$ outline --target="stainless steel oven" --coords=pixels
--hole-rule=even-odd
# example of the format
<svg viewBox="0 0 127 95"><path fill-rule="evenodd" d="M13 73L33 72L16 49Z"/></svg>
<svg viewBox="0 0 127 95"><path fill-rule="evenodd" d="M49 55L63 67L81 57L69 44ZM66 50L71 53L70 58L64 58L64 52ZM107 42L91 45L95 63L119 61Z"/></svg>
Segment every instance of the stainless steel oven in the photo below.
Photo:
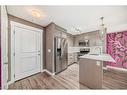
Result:
<svg viewBox="0 0 127 95"><path fill-rule="evenodd" d="M80 51L78 53L78 60L79 62L79 57L89 53L90 52L90 48L80 48Z"/></svg>
<svg viewBox="0 0 127 95"><path fill-rule="evenodd" d="M90 52L90 48L81 48L80 50L80 54L84 54L82 55L87 54Z"/></svg>
<svg viewBox="0 0 127 95"><path fill-rule="evenodd" d="M79 56L81 56L89 53L90 52L90 48L81 48L79 54Z"/></svg>

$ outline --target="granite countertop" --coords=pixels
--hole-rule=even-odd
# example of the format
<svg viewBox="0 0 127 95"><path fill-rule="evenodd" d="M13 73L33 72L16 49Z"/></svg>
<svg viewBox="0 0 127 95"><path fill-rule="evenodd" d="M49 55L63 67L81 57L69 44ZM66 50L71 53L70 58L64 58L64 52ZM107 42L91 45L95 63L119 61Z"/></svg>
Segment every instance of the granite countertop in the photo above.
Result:
<svg viewBox="0 0 127 95"><path fill-rule="evenodd" d="M83 58L95 60L104 61L112 62L116 63L116 61L108 54L102 54L98 55L94 54L87 54L82 56L78 57L80 58Z"/></svg>

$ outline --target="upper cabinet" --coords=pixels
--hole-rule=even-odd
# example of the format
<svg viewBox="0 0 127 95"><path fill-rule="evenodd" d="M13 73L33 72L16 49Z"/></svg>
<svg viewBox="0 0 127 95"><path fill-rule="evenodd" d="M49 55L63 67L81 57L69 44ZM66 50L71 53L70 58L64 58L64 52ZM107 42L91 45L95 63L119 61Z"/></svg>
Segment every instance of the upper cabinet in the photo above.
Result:
<svg viewBox="0 0 127 95"><path fill-rule="evenodd" d="M85 40L88 41L89 46L88 44L89 47L94 46L100 46L101 45L101 41L100 40L98 31L92 31L94 32L82 33L84 34L75 35L74 40L75 38L74 45L74 46L78 47L82 45L80 45L79 46L80 42L85 42ZM84 47L85 47L85 46L84 45Z"/></svg>
<svg viewBox="0 0 127 95"><path fill-rule="evenodd" d="M74 45L74 37L71 35L69 35L67 36L68 40L68 47L73 47Z"/></svg>
<svg viewBox="0 0 127 95"><path fill-rule="evenodd" d="M55 30L54 35L54 36L61 37L62 36L62 32L58 30Z"/></svg>
<svg viewBox="0 0 127 95"><path fill-rule="evenodd" d="M57 36L63 38L67 38L67 32L66 34L67 30L55 24L54 25L54 29L55 33L54 31L54 36Z"/></svg>
<svg viewBox="0 0 127 95"><path fill-rule="evenodd" d="M67 33L63 32L62 33L62 38L66 38L67 40Z"/></svg>

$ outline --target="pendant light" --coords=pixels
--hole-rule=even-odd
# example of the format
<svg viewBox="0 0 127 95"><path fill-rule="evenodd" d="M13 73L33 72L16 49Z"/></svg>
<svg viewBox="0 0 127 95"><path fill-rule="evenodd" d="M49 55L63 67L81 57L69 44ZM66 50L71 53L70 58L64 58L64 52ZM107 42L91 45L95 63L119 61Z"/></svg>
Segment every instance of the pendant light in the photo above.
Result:
<svg viewBox="0 0 127 95"><path fill-rule="evenodd" d="M104 17L102 17L100 18L101 22L101 23L99 31L100 40L100 44L102 47L102 53L105 54L106 52L106 45L105 47L106 43L105 45L106 41L106 37L107 29L105 26L104 22L102 21L104 21Z"/></svg>
<svg viewBox="0 0 127 95"><path fill-rule="evenodd" d="M101 40L104 40L106 35L106 28L104 22L103 24L104 18L105 17L101 17L101 19L100 17L101 23L99 31L99 35Z"/></svg>

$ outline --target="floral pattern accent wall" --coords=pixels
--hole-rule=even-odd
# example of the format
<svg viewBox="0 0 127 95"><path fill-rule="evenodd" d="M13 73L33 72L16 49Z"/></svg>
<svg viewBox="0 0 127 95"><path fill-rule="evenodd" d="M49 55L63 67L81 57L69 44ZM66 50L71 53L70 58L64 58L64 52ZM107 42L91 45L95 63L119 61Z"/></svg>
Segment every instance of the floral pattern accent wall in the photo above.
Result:
<svg viewBox="0 0 127 95"><path fill-rule="evenodd" d="M107 34L107 38L106 36L107 40L107 53L111 55L114 59L116 62L117 63L107 62L107 66L108 65L121 68L126 68L127 70L127 31L123 31L125 32L121 32L111 33Z"/></svg>

